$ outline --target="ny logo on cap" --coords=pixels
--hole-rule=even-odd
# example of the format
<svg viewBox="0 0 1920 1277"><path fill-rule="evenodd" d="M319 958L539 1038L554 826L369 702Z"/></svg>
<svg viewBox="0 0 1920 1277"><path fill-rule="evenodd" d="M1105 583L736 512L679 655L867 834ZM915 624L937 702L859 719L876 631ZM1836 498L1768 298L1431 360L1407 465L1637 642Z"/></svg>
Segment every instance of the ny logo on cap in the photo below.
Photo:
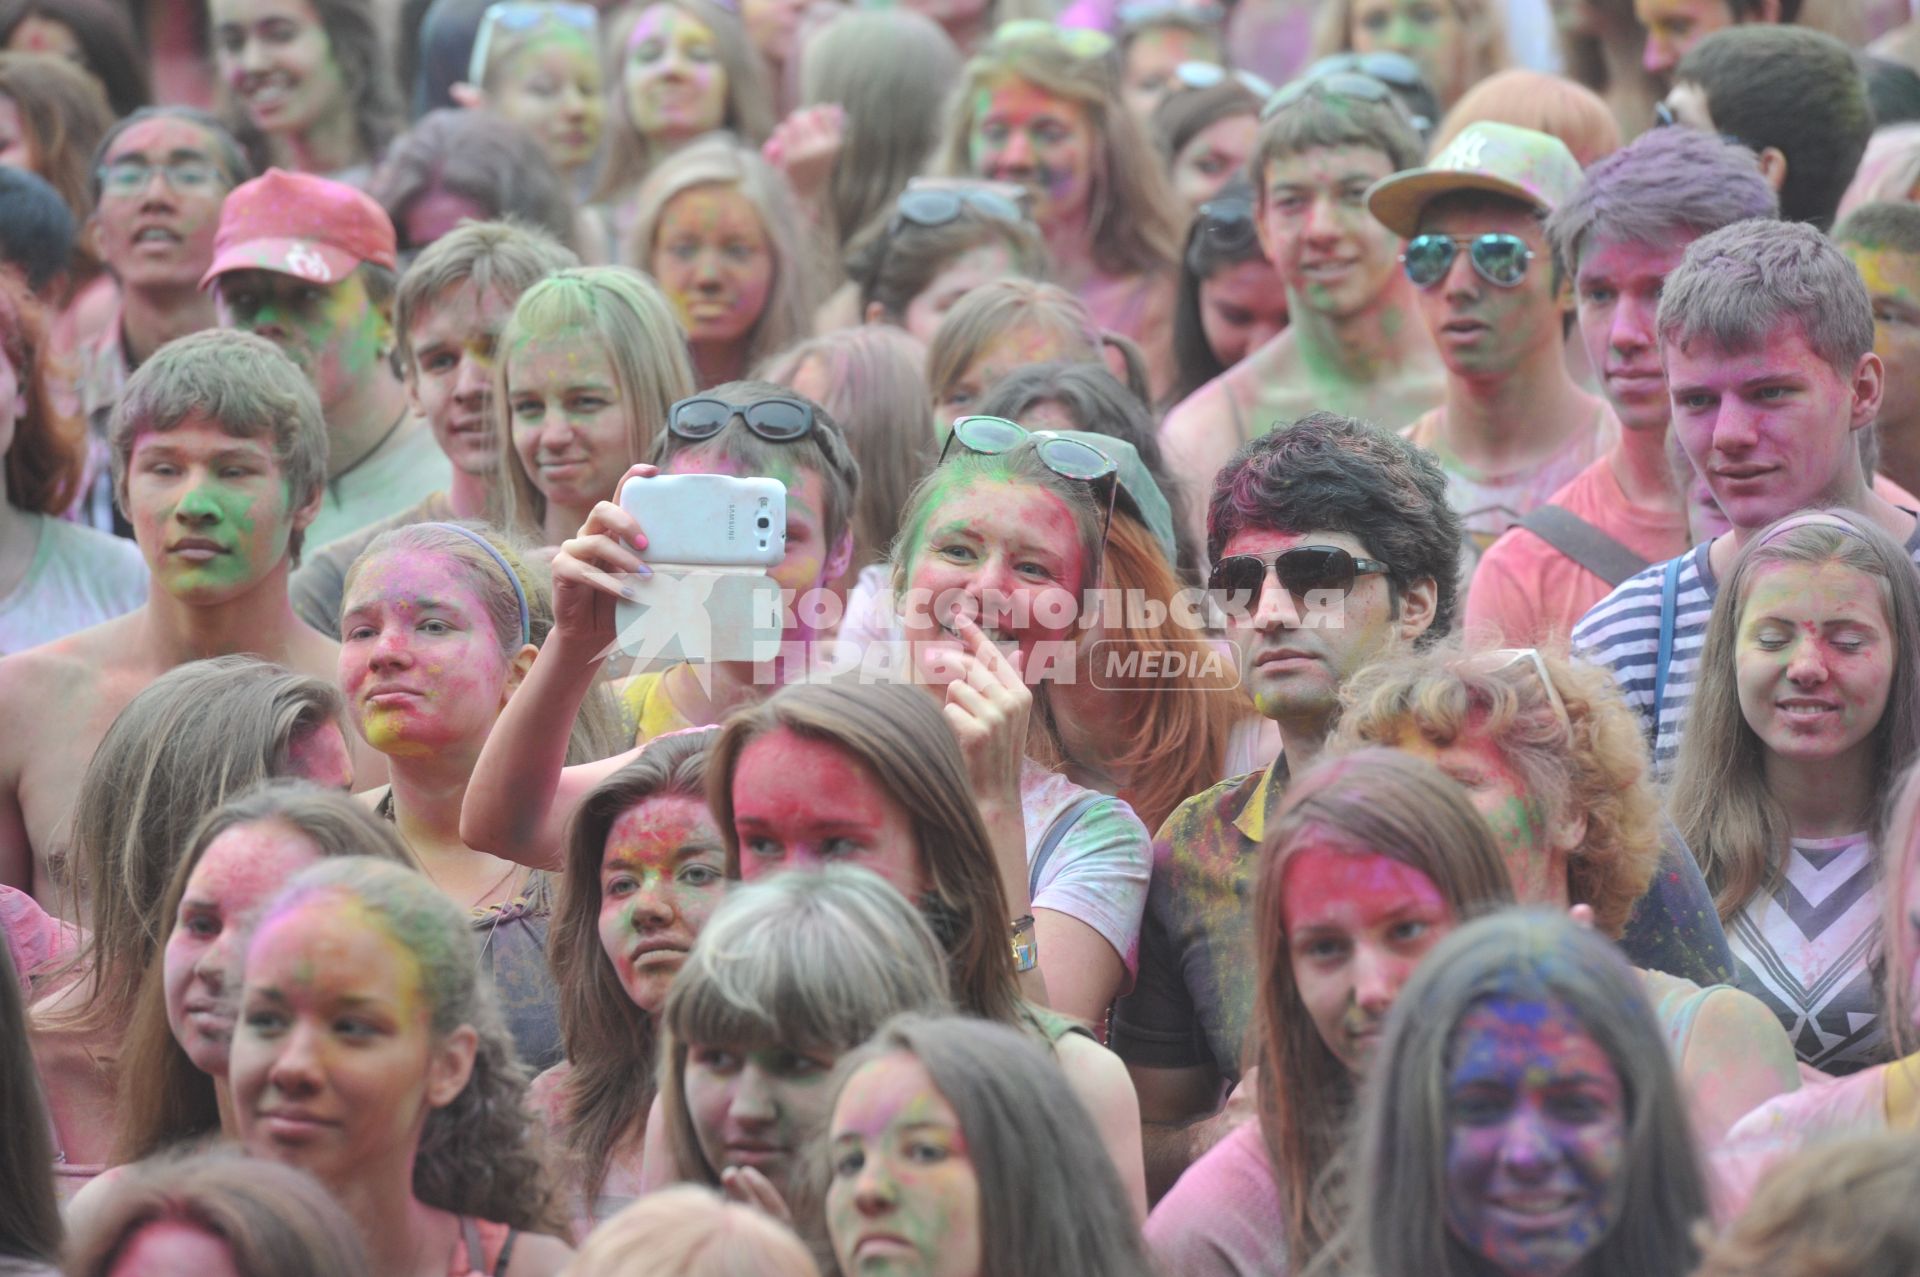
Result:
<svg viewBox="0 0 1920 1277"><path fill-rule="evenodd" d="M324 259L313 249L305 245L296 245L287 251L285 261L286 270L299 276L320 282L329 282L329 272Z"/></svg>
<svg viewBox="0 0 1920 1277"><path fill-rule="evenodd" d="M1458 139L1454 145L1449 148L1450 153L1447 157L1447 167L1456 170L1477 169L1483 166L1483 152L1488 139L1484 134L1470 133Z"/></svg>

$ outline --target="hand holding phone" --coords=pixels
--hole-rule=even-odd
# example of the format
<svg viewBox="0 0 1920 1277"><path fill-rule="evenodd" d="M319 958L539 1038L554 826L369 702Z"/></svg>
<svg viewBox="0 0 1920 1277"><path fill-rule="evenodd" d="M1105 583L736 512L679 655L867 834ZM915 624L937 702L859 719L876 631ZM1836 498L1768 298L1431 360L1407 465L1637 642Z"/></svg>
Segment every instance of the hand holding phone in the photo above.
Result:
<svg viewBox="0 0 1920 1277"><path fill-rule="evenodd" d="M619 505L639 522L646 542L642 555L646 563L693 567L771 568L784 559L786 544L785 486L778 479L708 474L633 476L621 487Z"/></svg>

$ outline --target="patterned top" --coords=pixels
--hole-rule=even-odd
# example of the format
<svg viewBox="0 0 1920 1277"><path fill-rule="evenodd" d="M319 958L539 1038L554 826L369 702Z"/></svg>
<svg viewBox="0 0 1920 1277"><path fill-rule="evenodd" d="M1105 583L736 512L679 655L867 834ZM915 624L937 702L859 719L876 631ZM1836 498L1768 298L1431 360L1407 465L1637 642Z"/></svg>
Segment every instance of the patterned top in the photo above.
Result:
<svg viewBox="0 0 1920 1277"><path fill-rule="evenodd" d="M1876 996L1871 965L1880 934L1880 901L1874 857L1865 833L1836 838L1793 840L1781 880L1771 893L1756 895L1731 921L1727 934L1738 966L1738 987L1760 999L1779 1017L1801 1061L1827 1073L1844 1074L1887 1060L1888 1037Z"/></svg>

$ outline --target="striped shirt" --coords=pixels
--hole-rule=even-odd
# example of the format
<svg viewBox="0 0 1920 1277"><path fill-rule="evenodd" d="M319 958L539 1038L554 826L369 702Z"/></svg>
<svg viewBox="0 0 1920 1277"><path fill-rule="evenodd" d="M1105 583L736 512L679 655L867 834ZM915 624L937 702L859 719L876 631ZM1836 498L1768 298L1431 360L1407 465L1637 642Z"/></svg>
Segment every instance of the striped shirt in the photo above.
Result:
<svg viewBox="0 0 1920 1277"><path fill-rule="evenodd" d="M1704 542L1683 554L1676 589L1672 650L1664 697L1655 723L1655 696L1665 563L1655 564L1625 581L1584 615L1571 634L1575 653L1610 670L1626 701L1640 715L1652 746L1654 775L1661 783L1670 778L1684 727L1699 658L1718 586L1709 562L1710 542ZM1910 556L1920 566L1920 524L1905 542Z"/></svg>

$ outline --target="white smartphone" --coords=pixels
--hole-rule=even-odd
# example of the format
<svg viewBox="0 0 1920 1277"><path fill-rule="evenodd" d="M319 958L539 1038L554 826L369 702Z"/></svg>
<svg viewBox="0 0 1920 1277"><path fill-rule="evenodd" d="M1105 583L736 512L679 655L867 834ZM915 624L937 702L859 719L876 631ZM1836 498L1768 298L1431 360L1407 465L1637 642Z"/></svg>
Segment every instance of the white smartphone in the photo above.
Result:
<svg viewBox="0 0 1920 1277"><path fill-rule="evenodd" d="M772 568L783 560L786 546L785 487L778 479L699 474L633 477L621 489L620 504L638 520L648 543L642 557L650 564L695 567L733 567Z"/></svg>

